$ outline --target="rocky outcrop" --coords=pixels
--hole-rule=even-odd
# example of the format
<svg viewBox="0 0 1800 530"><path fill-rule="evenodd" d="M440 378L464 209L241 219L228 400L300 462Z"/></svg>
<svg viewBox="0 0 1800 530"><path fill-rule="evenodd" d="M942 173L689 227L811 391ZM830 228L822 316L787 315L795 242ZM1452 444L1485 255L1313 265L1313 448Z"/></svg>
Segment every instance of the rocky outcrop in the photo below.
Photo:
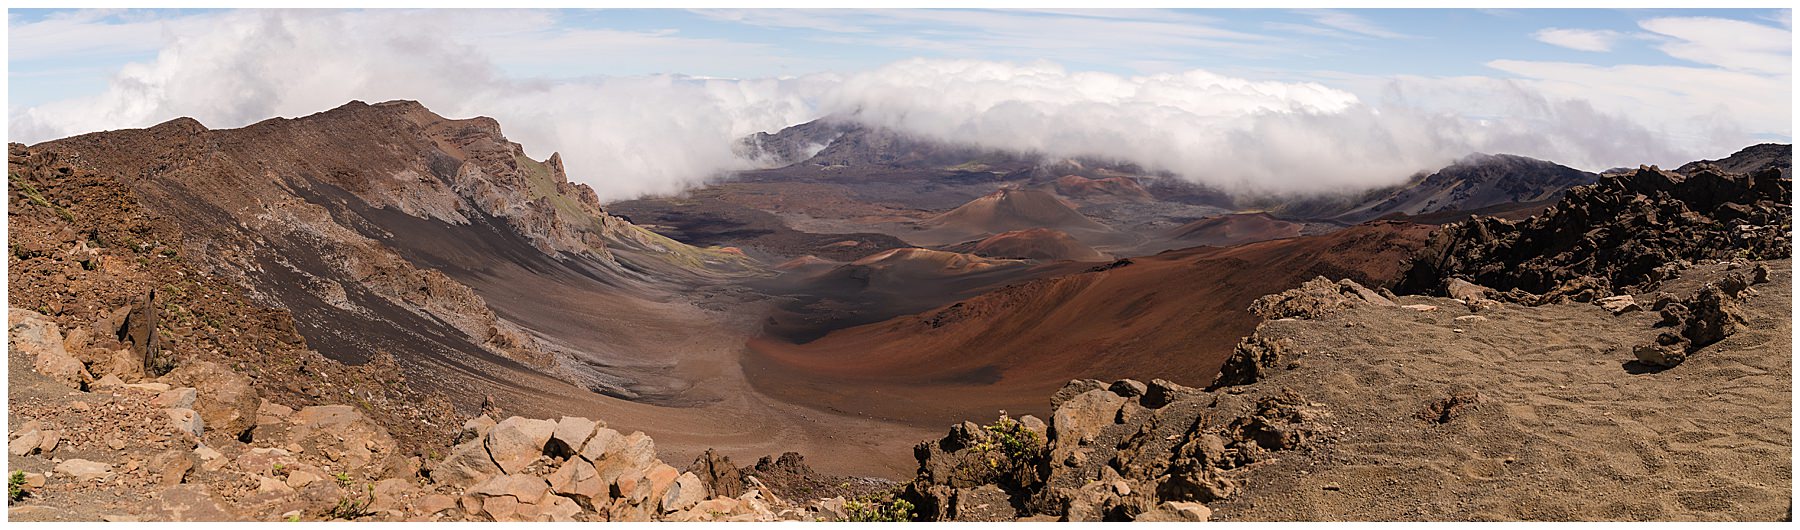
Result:
<svg viewBox="0 0 1800 530"><path fill-rule="evenodd" d="M1295 288L1259 298L1251 304L1249 311L1266 320L1294 318L1303 319L1318 319L1343 309L1357 305L1369 305L1383 307L1399 307L1396 301L1347 278L1334 283L1324 277L1318 277ZM1283 363L1283 355L1292 346L1283 339L1270 339L1254 332L1241 340L1222 366L1211 387L1216 388L1248 384L1262 379Z"/></svg>
<svg viewBox="0 0 1800 530"><path fill-rule="evenodd" d="M1633 353L1639 362L1658 367L1672 367L1685 361L1696 350L1719 341L1737 332L1746 323L1738 304L1739 299L1755 293L1749 286L1759 277L1766 281L1766 274L1734 272L1715 282L1708 282L1687 298L1659 297L1651 307L1659 313L1661 318L1656 327L1668 329L1659 333L1654 341L1633 347Z"/></svg>
<svg viewBox="0 0 1800 530"><path fill-rule="evenodd" d="M1275 294L1263 296L1252 303L1249 310L1254 314L1265 319L1295 318L1316 319L1340 309L1359 303L1393 307L1394 302L1352 280L1346 278L1334 283L1320 276L1302 284L1298 287Z"/></svg>
<svg viewBox="0 0 1800 530"><path fill-rule="evenodd" d="M743 472L733 465L730 458L708 449L689 466L687 471L697 476L703 482L709 497L736 497L745 493L745 480Z"/></svg>
<svg viewBox="0 0 1800 530"><path fill-rule="evenodd" d="M433 512L458 513L480 520L525 521L775 520L778 500L761 488L747 488L741 473L724 458L708 451L688 472L681 472L656 458L653 440L638 431L625 436L599 422L580 417L564 417L557 421L511 417L497 421L485 416L471 420L448 456L425 467L430 481L460 492L455 508L439 508Z"/></svg>
<svg viewBox="0 0 1800 530"><path fill-rule="evenodd" d="M1479 218L1443 226L1414 258L1413 266L1399 287L1402 292L1433 294L1450 279L1462 279L1500 291L1506 300L1535 305L1571 301L1583 303L1631 291L1641 292L1671 278L1685 262L1727 259L1779 259L1791 256L1791 179L1772 168L1747 174L1727 173L1705 166L1685 175L1643 166L1635 171L1610 175L1595 184L1570 189L1561 201L1543 214L1517 223L1497 218Z"/></svg>
<svg viewBox="0 0 1800 530"><path fill-rule="evenodd" d="M1107 385L1080 379L1060 390L1052 421L1046 425L1029 416L1014 420L1005 417L987 426L966 422L953 428L944 439L919 445L915 451L920 463L919 474L900 497L916 507L920 519L961 521L1034 519L1078 521L1124 520L1193 521L1211 517L1203 503L1230 497L1243 490L1233 471L1278 453L1315 444L1320 428L1307 401L1288 391L1250 402L1232 394L1204 392L1160 381L1147 384L1126 380Z"/></svg>

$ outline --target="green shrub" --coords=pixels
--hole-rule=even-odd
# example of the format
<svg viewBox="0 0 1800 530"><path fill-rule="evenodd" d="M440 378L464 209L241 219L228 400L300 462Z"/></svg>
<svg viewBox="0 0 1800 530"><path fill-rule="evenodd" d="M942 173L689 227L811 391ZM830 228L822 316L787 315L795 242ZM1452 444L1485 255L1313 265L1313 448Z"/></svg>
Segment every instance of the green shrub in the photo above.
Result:
<svg viewBox="0 0 1800 530"><path fill-rule="evenodd" d="M18 502L30 494L25 488L26 479L23 471L14 471L9 478L9 504Z"/></svg>
<svg viewBox="0 0 1800 530"><path fill-rule="evenodd" d="M340 498L335 507L326 513L327 520L334 519L353 520L374 514L368 509L374 499L374 485L365 485L365 495L360 498L350 494ZM339 472L340 481L346 481L348 477Z"/></svg>
<svg viewBox="0 0 1800 530"><path fill-rule="evenodd" d="M915 506L904 499L896 499L889 503L870 500L851 500L845 502L844 508L847 522L910 522L916 517Z"/></svg>

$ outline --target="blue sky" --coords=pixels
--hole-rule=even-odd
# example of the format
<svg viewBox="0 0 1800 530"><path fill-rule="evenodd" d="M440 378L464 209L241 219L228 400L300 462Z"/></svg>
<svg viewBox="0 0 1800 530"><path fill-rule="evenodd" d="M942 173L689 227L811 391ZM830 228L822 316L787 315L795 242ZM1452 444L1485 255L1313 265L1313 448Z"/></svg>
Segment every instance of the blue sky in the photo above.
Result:
<svg viewBox="0 0 1800 530"><path fill-rule="evenodd" d="M1520 153L1588 169L1719 157L1755 141L1790 141L1792 134L1792 32L1790 9L1439 9L811 10L45 10L9 9L8 134L15 141L35 142L94 130L146 126L184 115L220 128L326 110L348 100L414 99L447 116L492 115L537 156L563 150L572 170L610 198L679 191L749 164L729 151L731 139L832 114L847 114L919 135L998 148L1062 154L1115 156L1238 190L1288 192L1379 183L1476 151ZM1332 164L1306 164L1326 153Z"/></svg>

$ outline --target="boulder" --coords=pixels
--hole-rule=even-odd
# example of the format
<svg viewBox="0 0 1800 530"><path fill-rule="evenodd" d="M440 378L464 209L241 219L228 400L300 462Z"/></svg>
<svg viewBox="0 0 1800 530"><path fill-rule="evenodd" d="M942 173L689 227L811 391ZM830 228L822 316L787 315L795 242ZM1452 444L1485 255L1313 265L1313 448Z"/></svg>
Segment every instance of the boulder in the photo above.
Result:
<svg viewBox="0 0 1800 530"><path fill-rule="evenodd" d="M1203 504L1196 502L1174 501L1167 501L1159 505L1157 509L1140 515L1135 521L1142 522L1204 522L1210 520L1212 510Z"/></svg>
<svg viewBox="0 0 1800 530"><path fill-rule="evenodd" d="M1665 332L1660 334L1655 342L1637 345L1633 349L1633 355L1639 362L1649 365L1661 367L1672 367L1684 362L1687 357L1687 342L1674 333Z"/></svg>
<svg viewBox="0 0 1800 530"><path fill-rule="evenodd" d="M557 426L556 422L512 416L498 423L486 435L486 444L489 454L504 473L516 473L541 458Z"/></svg>
<svg viewBox="0 0 1800 530"><path fill-rule="evenodd" d="M145 377L143 360L128 349L120 348L112 350L100 361L90 365L90 370L98 377L113 376L122 380L136 380Z"/></svg>
<svg viewBox="0 0 1800 530"><path fill-rule="evenodd" d="M666 513L688 509L696 505L708 497L707 486L700 478L693 473L682 473L668 488L660 500L662 511Z"/></svg>
<svg viewBox="0 0 1800 530"><path fill-rule="evenodd" d="M86 371L84 364L67 350L58 326L45 316L32 311L14 308L9 311L9 344L12 349L33 359L34 370L73 389L80 389L95 379Z"/></svg>
<svg viewBox="0 0 1800 530"><path fill-rule="evenodd" d="M492 520L506 522L565 520L580 512L580 508L570 499L552 494L548 484L543 478L527 475L506 474L493 476L465 490L464 497L472 501L464 507L475 506L475 510L467 510L474 514L483 515Z"/></svg>
<svg viewBox="0 0 1800 530"><path fill-rule="evenodd" d="M1093 390L1105 389L1109 386L1099 380L1087 379L1077 379L1067 383L1051 396L1051 406L1052 410L1061 406L1063 402L1083 393Z"/></svg>
<svg viewBox="0 0 1800 530"><path fill-rule="evenodd" d="M236 435L255 426L258 408L261 402L248 377L217 363L201 361L183 365L166 375L167 380L184 386L206 390L198 393L193 408L199 413L206 424L213 429Z"/></svg>
<svg viewBox="0 0 1800 530"><path fill-rule="evenodd" d="M1444 291L1449 297L1467 303L1474 303L1488 298L1489 289L1458 278L1451 278L1445 281Z"/></svg>
<svg viewBox="0 0 1800 530"><path fill-rule="evenodd" d="M501 473L501 469L493 460L481 440L472 440L453 446L446 457L428 468L428 475L434 483L458 487L467 487Z"/></svg>
<svg viewBox="0 0 1800 530"><path fill-rule="evenodd" d="M184 483L195 464L187 451L170 450L157 455L151 459L149 471L155 474L160 485L164 487L171 487Z"/></svg>
<svg viewBox="0 0 1800 530"><path fill-rule="evenodd" d="M599 425L595 422L585 418L564 416L558 421L548 443L548 449L551 454L565 457L579 454L587 441L591 438Z"/></svg>
<svg viewBox="0 0 1800 530"><path fill-rule="evenodd" d="M551 491L556 494L571 498L585 509L592 510L609 502L609 485L601 481L592 464L582 459L569 459L547 478Z"/></svg>
<svg viewBox="0 0 1800 530"><path fill-rule="evenodd" d="M9 454L16 456L22 456L37 453L40 449L40 445L43 439L43 434L41 430L35 429L31 429L13 438L9 443Z"/></svg>
<svg viewBox="0 0 1800 530"><path fill-rule="evenodd" d="M1614 315L1619 315L1641 309L1634 299L1632 295L1618 295L1598 299L1594 303L1605 309Z"/></svg>
<svg viewBox="0 0 1800 530"><path fill-rule="evenodd" d="M615 484L622 478L635 478L644 476L654 463L656 458L653 439L640 432L635 432L624 437L617 443L617 450L609 452L603 459L595 461L596 471L604 483Z"/></svg>
<svg viewBox="0 0 1800 530"><path fill-rule="evenodd" d="M1109 391L1095 390L1083 393L1064 403L1055 410L1051 424L1053 433L1060 443L1069 444L1080 443L1084 444L1094 439L1106 425L1111 425L1126 402L1126 398Z"/></svg>
<svg viewBox="0 0 1800 530"><path fill-rule="evenodd" d="M112 374L106 374L89 385L90 390L102 390L113 389L122 387L126 384L118 375Z"/></svg>
<svg viewBox="0 0 1800 530"><path fill-rule="evenodd" d="M1146 394L1148 387L1143 383L1135 380L1127 379L1123 379L1114 382L1107 388L1112 392L1123 397L1130 398L1137 398Z"/></svg>
<svg viewBox="0 0 1800 530"><path fill-rule="evenodd" d="M478 440L486 437L489 430L498 423L489 416L484 414L470 419L464 423L454 443L459 444L472 440Z"/></svg>
<svg viewBox="0 0 1800 530"><path fill-rule="evenodd" d="M295 489L304 488L316 482L325 479L321 475L304 470L294 470L289 472L287 477L286 482L290 487Z"/></svg>
<svg viewBox="0 0 1800 530"><path fill-rule="evenodd" d="M1344 278L1339 281L1340 291L1354 296L1363 303L1378 306L1391 307L1396 305L1393 301L1370 289L1348 278Z"/></svg>
<svg viewBox="0 0 1800 530"><path fill-rule="evenodd" d="M115 475L111 470L111 465L82 459L69 459L57 464L53 470L59 475L67 475L80 482L97 481L103 481L111 478Z"/></svg>
<svg viewBox="0 0 1800 530"><path fill-rule="evenodd" d="M163 411L176 431L190 435L197 439L204 433L204 424L202 418L195 410L184 408L168 408Z"/></svg>
<svg viewBox="0 0 1800 530"><path fill-rule="evenodd" d="M1049 428L1047 424L1037 417L1030 415L1025 415L1018 419L1019 424L1028 431L1034 433L1040 443L1049 439Z"/></svg>
<svg viewBox="0 0 1800 530"><path fill-rule="evenodd" d="M370 420L354 407L345 405L305 407L290 415L286 423L285 441L292 446L298 446L304 453L321 455L332 461L353 469L367 468L395 456L395 442L385 429Z"/></svg>
<svg viewBox="0 0 1800 530"><path fill-rule="evenodd" d="M371 512L384 512L400 509L405 498L414 496L420 492L419 487L410 480L398 478L389 478L375 482L372 490L373 498L368 507Z"/></svg>
<svg viewBox="0 0 1800 530"><path fill-rule="evenodd" d="M425 496L416 501L413 506L413 511L423 515L434 515L457 507L456 499L449 495L435 494Z"/></svg>
<svg viewBox="0 0 1800 530"><path fill-rule="evenodd" d="M580 457L590 462L596 462L608 457L623 448L625 437L616 431L606 427L597 427L593 434L583 446L580 452Z"/></svg>
<svg viewBox="0 0 1800 530"><path fill-rule="evenodd" d="M1182 396L1198 392L1198 390L1161 379L1153 379L1148 385L1144 396L1139 399L1140 404L1146 407L1154 409L1163 407Z"/></svg>
<svg viewBox="0 0 1800 530"><path fill-rule="evenodd" d="M160 394L150 402L152 406L177 409L192 409L197 397L197 389L190 387L184 387L169 390Z"/></svg>

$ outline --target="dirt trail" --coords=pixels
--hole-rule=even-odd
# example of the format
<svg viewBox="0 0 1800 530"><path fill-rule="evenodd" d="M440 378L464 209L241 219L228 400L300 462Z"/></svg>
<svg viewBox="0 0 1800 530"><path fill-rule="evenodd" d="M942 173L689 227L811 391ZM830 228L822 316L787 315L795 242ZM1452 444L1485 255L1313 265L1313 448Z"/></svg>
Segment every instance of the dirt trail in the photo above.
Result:
<svg viewBox="0 0 1800 530"><path fill-rule="evenodd" d="M1791 507L1791 260L1771 262L1772 279L1742 304L1749 326L1668 370L1651 371L1633 361L1631 345L1652 340L1656 313L1639 311L1615 317L1596 305L1505 306L1481 312L1476 322L1460 303L1440 298L1406 297L1402 303L1439 306L1431 312L1363 305L1317 321L1274 321L1262 328L1265 336L1293 338L1297 365L1257 386L1291 388L1329 410L1330 441L1322 451L1259 465L1245 475L1248 494L1213 506L1222 520L1776 520ZM1471 391L1480 398L1442 424L1419 417L1431 403ZM1720 270L1715 264L1691 270L1664 289L1691 289Z"/></svg>

